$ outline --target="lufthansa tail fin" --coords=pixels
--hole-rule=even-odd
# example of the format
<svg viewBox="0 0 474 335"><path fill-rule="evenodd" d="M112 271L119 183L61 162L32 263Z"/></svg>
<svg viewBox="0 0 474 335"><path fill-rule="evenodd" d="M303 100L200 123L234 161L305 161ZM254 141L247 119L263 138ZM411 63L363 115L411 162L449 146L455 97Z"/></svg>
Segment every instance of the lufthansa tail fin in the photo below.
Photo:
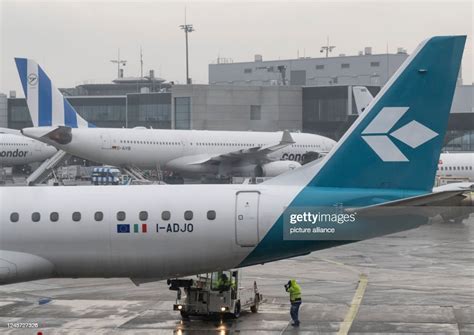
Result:
<svg viewBox="0 0 474 335"><path fill-rule="evenodd" d="M89 123L80 116L54 85L48 76L44 71L34 60L22 58L15 58L17 68L26 100L34 127L51 126L65 126L75 128L94 127L94 124Z"/></svg>
<svg viewBox="0 0 474 335"><path fill-rule="evenodd" d="M293 172L278 177L269 183L302 184L309 186L347 188L374 188L431 191L446 130L466 37L462 36L437 36L422 42L415 51L411 54L325 158L319 165L309 164Z"/></svg>

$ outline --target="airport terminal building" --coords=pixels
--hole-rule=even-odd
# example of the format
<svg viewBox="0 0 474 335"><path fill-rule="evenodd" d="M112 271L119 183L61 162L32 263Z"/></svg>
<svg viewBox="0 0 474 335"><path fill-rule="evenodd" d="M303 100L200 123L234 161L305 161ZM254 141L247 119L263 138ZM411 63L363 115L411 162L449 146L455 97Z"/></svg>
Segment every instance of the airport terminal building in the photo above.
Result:
<svg viewBox="0 0 474 335"><path fill-rule="evenodd" d="M209 65L209 84L174 85L154 76L143 78L118 78L111 83L101 84L86 84L61 90L82 117L100 127L151 127L155 129L180 129L260 131L276 131L285 129L320 134L338 140L358 116L352 92L352 86L366 86L374 96L388 80L408 56L402 49L396 54L373 54L367 47L365 52L355 56L343 56L323 58L306 58L264 61L261 56L256 56L253 62L234 63L224 62ZM473 85L462 85L462 79L460 74L452 108L448 131L445 141L445 151L474 151L474 118ZM24 98L16 98L14 91L8 96L0 94L0 125L18 129L32 125Z"/></svg>

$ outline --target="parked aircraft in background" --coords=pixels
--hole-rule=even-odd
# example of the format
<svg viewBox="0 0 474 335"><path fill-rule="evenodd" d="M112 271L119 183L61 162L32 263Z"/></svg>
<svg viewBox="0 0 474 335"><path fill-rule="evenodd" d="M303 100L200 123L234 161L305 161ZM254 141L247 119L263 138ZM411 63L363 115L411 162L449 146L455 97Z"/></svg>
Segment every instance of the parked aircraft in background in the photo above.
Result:
<svg viewBox="0 0 474 335"><path fill-rule="evenodd" d="M396 211L389 215L385 212L374 216L372 210L397 209L397 205L425 207L433 202L439 203L463 195L457 191L431 193L439 156L447 126L449 113L466 37L462 36L433 37L422 43L408 58L362 115L355 122L330 153L319 162L313 162L257 185L183 185L42 187L34 188L20 187L0 188L0 284L4 284L53 277L128 277L143 282L259 264L297 256L323 249L416 227L429 221L423 211ZM321 220L309 219L311 236L298 235L304 220L303 208ZM395 143L388 135L398 139Z"/></svg>
<svg viewBox="0 0 474 335"><path fill-rule="evenodd" d="M353 89L353 93L356 109L358 114L361 114L367 107L373 99L373 97L369 90L366 87L362 86L355 86L351 89Z"/></svg>
<svg viewBox="0 0 474 335"><path fill-rule="evenodd" d="M127 129L96 128L81 118L57 89L42 69L34 60L15 58L17 67L31 116L35 127L23 129L23 134L52 145L73 155L96 162L122 167L134 167L146 169L160 169L178 172L182 175L194 176L198 175L245 176L274 176L298 167L307 160L316 158L329 152L336 142L328 138L312 134L281 132L250 132L146 129L142 127Z"/></svg>
<svg viewBox="0 0 474 335"><path fill-rule="evenodd" d="M23 136L20 131L4 128L0 128L0 167L23 165L37 162L41 162L53 156L57 151L54 147L33 139Z"/></svg>
<svg viewBox="0 0 474 335"><path fill-rule="evenodd" d="M439 159L437 175L440 177L446 177L465 178L470 180L468 181L474 182L474 152L468 152L466 153L445 153L441 154Z"/></svg>

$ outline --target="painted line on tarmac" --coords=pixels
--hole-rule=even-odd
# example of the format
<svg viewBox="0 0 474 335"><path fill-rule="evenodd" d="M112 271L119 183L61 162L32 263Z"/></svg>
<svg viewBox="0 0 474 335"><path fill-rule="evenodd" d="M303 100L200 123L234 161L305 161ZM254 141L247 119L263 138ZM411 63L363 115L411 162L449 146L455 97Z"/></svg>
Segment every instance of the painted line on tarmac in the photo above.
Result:
<svg viewBox="0 0 474 335"><path fill-rule="evenodd" d="M325 262L337 265L342 267L350 271L359 275L362 273L357 269L349 265L345 264L341 262L340 262L325 258L317 258Z"/></svg>
<svg viewBox="0 0 474 335"><path fill-rule="evenodd" d="M364 274L359 274L359 283L354 296L352 300L351 305L343 321L337 334L340 335L347 335L357 314L363 298L368 282L368 277Z"/></svg>

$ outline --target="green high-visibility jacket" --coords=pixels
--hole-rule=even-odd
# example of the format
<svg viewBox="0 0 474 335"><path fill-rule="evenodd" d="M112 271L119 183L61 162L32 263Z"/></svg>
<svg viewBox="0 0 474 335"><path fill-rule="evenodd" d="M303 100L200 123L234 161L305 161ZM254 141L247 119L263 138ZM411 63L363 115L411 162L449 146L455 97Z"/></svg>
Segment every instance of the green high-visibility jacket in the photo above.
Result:
<svg viewBox="0 0 474 335"><path fill-rule="evenodd" d="M292 302L296 300L297 299L301 299L301 288L296 282L293 278L289 281L291 282L291 286L289 287L288 291L290 294L290 301Z"/></svg>

